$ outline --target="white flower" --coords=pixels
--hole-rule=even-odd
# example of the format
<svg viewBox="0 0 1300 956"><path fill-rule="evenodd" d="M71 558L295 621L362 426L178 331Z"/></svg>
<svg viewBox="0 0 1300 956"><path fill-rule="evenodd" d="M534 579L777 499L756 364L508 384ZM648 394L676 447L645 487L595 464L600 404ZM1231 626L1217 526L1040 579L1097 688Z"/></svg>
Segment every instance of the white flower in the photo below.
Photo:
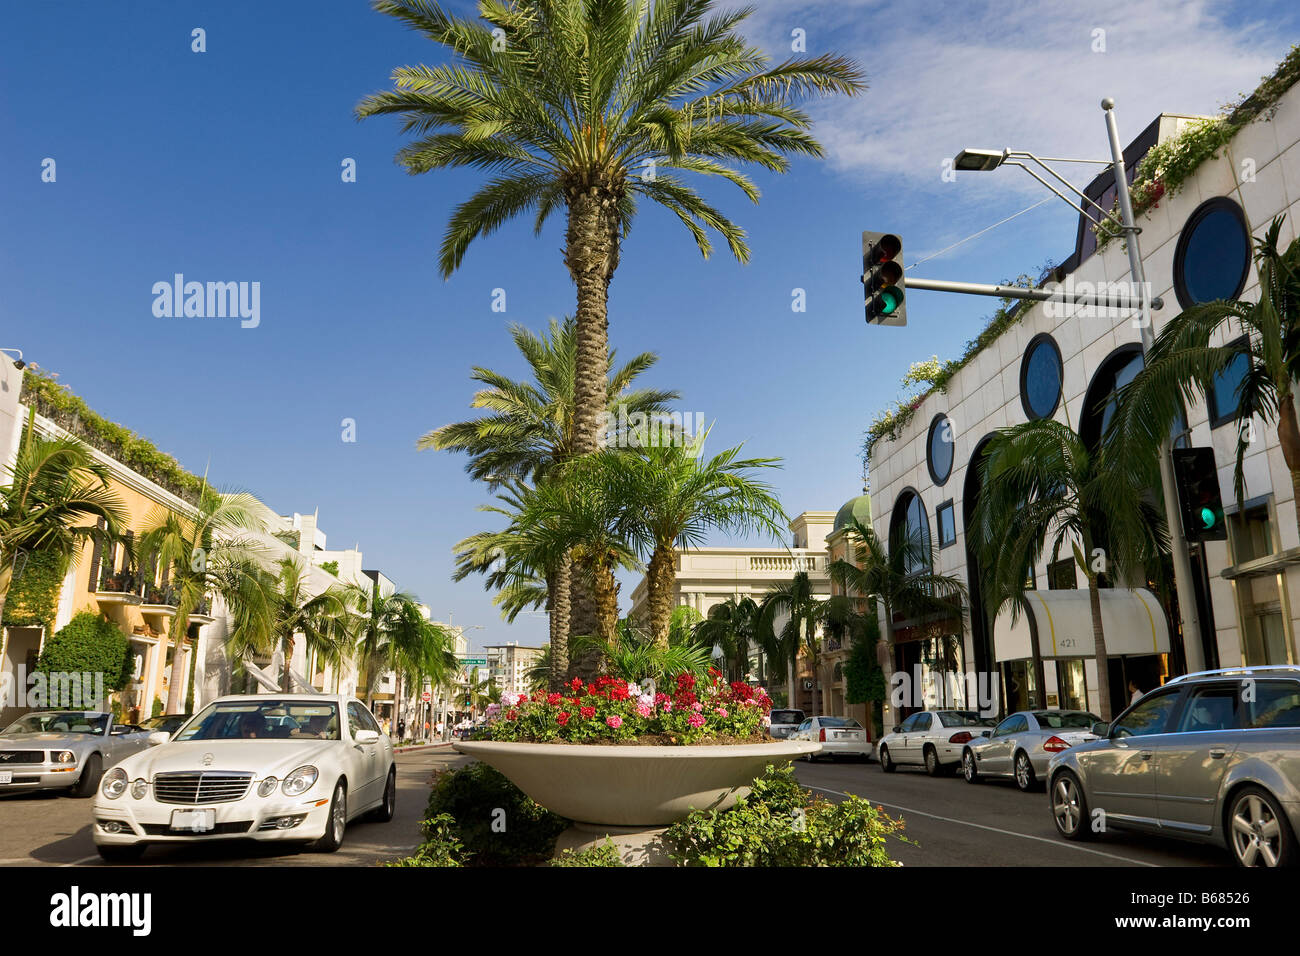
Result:
<svg viewBox="0 0 1300 956"><path fill-rule="evenodd" d="M633 682L629 682L628 687L629 696L635 698L640 697L642 693L638 683Z"/></svg>
<svg viewBox="0 0 1300 956"><path fill-rule="evenodd" d="M638 697L638 703L647 707L654 707L654 696L647 694L645 694Z"/></svg>

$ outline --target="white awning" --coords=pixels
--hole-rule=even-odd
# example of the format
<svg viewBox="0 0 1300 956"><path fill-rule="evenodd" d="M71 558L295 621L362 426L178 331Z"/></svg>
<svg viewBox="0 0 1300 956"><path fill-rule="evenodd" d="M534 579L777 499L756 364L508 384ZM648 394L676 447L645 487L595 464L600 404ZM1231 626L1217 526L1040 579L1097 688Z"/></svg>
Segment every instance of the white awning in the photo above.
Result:
<svg viewBox="0 0 1300 956"><path fill-rule="evenodd" d="M1027 591L1018 618L1013 625L1010 606L999 613L994 626L994 651L997 662L1033 658L1033 635L1037 634L1041 656L1045 659L1088 657L1096 656L1088 591L1083 589ZM1147 589L1104 589L1100 591L1101 618L1107 655L1114 656L1164 653L1170 651L1169 630L1164 611L1155 596Z"/></svg>

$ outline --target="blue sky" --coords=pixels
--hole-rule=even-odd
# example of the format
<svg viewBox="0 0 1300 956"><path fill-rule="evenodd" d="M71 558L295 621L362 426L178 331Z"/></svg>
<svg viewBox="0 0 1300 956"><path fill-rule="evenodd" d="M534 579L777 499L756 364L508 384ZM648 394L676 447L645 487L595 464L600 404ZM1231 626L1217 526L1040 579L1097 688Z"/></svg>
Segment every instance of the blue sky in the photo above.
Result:
<svg viewBox="0 0 1300 956"><path fill-rule="evenodd" d="M539 239L524 221L476 244L450 282L440 279L435 256L449 212L479 181L469 171L410 177L396 167L397 120L354 121L351 109L363 95L386 87L392 67L440 59L433 45L357 1L73 3L8 6L0 66L0 346L21 348L108 417L128 426L217 483L252 490L280 513L318 510L332 547L360 544L366 558L445 617L486 628L470 632L473 643L545 640L542 615L504 626L477 581L450 582L452 544L483 526L485 493L464 475L462 458L414 450L420 434L468 413L471 364L523 374L505 331L507 321L536 327L573 310L558 216ZM745 442L747 453L786 459L775 480L787 512L835 508L861 488L861 433L914 360L957 355L990 311L988 300L913 292L907 329L866 328L858 280L862 229L901 231L910 263L1032 204L1045 194L1014 170L944 182L941 163L964 145L1026 148L1044 155L1105 156L1100 97L1114 95L1126 143L1160 112L1207 113L1255 86L1300 34L1291 4L1163 1L966 3L761 0L745 31L780 59L801 29L811 55L834 49L859 59L871 87L863 97L812 104L828 159L798 162L786 177L756 176L764 195L756 208L725 182L706 184L707 195L748 229L754 257L742 268L720 251L707 263L669 213L643 207L610 292L611 342L625 355L652 349L663 357L644 381L682 391L681 409L713 420L712 448ZM917 275L996 282L1070 255L1075 221L1055 200L915 270ZM178 272L193 280L261 282L261 325L242 329L237 319L155 318L151 287ZM206 30L207 52L190 52L193 28ZM340 163L355 158L357 182L341 183ZM807 312L791 312L792 290L806 290ZM56 160L57 182L40 181L44 158ZM342 442L342 419L356 420L356 443ZM495 288L506 289L506 313L491 310Z"/></svg>

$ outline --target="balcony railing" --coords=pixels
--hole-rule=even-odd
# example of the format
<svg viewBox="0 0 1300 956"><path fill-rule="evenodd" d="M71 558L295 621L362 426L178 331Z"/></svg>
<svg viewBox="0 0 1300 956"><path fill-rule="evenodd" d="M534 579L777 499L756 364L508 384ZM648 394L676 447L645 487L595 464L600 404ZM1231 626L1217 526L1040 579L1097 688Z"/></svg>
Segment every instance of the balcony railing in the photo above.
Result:
<svg viewBox="0 0 1300 956"><path fill-rule="evenodd" d="M824 558L816 555L750 555L749 560L749 570L753 572L792 574L798 572L815 572L824 569Z"/></svg>
<svg viewBox="0 0 1300 956"><path fill-rule="evenodd" d="M137 597L141 595L142 583L137 572L130 570L113 570L105 569L101 574L97 592L104 593L130 595Z"/></svg>
<svg viewBox="0 0 1300 956"><path fill-rule="evenodd" d="M179 604L178 592L172 586L160 587L156 585L149 584L144 587L143 594L145 604L175 608Z"/></svg>

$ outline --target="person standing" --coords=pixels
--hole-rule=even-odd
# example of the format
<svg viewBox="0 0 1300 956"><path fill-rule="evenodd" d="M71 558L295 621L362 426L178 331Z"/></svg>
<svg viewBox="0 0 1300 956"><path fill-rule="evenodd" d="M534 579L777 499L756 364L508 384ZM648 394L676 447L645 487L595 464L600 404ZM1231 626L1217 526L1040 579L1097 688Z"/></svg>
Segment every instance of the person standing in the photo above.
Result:
<svg viewBox="0 0 1300 956"><path fill-rule="evenodd" d="M1130 705L1137 702L1144 694L1133 679L1129 679L1128 684L1128 689L1130 693Z"/></svg>
<svg viewBox="0 0 1300 956"><path fill-rule="evenodd" d="M398 722L398 734L399 740L405 740L406 723L404 718L399 717Z"/></svg>

